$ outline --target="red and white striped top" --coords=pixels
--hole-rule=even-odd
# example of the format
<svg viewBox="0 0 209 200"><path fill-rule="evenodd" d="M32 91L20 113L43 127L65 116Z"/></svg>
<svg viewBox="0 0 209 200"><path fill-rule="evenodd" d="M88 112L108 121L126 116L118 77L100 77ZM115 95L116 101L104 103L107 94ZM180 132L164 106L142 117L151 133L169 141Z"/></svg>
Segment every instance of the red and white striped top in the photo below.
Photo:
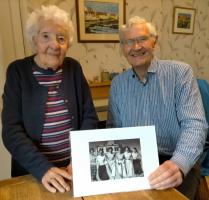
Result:
<svg viewBox="0 0 209 200"><path fill-rule="evenodd" d="M41 152L52 162L58 166L64 166L61 164L70 162L70 152L69 135L69 131L72 130L71 117L67 108L64 101L59 92L59 86L62 81L62 69L57 70L59 71L45 70L34 67L33 73L35 77L39 84L44 86L48 88L48 95L47 100L45 106L45 114L42 134L41 139L39 146Z"/></svg>

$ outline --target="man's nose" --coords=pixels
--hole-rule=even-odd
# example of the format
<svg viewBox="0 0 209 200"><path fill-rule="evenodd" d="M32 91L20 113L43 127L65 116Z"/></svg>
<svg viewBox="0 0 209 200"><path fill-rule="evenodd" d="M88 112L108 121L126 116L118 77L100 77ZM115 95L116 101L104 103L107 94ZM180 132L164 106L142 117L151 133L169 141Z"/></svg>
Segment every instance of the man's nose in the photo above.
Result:
<svg viewBox="0 0 209 200"><path fill-rule="evenodd" d="M132 48L137 49L141 49L142 48L142 44L136 40L135 39L132 47Z"/></svg>

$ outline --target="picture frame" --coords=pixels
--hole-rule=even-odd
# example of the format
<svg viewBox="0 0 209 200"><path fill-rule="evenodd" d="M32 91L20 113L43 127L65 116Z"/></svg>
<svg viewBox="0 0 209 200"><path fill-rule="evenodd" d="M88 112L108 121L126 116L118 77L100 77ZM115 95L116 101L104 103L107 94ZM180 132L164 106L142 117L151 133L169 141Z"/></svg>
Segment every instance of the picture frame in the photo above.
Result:
<svg viewBox="0 0 209 200"><path fill-rule="evenodd" d="M191 8L179 7L174 7L173 18L173 33L182 34L193 34L194 30L194 25L195 19L196 9Z"/></svg>
<svg viewBox="0 0 209 200"><path fill-rule="evenodd" d="M154 126L142 126L138 127L127 127L121 128L99 129L90 130L70 131L71 154L73 183L73 196L78 197L109 193L133 191L139 190L150 189L148 177L159 165L155 128Z"/></svg>
<svg viewBox="0 0 209 200"><path fill-rule="evenodd" d="M115 43L119 42L119 38L118 31L120 26L125 23L125 0L76 0L76 10L77 24L77 28L78 42L89 42L93 43L100 42L104 43L107 42L115 42Z"/></svg>

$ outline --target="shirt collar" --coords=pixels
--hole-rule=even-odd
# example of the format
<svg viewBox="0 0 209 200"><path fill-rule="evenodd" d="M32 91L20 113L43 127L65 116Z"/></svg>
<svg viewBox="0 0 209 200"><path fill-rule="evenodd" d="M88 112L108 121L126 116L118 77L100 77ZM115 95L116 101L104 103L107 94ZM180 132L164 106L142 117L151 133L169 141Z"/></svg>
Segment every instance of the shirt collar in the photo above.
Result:
<svg viewBox="0 0 209 200"><path fill-rule="evenodd" d="M147 75L147 76L144 80L140 80L138 76L133 67L132 68L132 76L133 78L136 77L138 78L139 82L143 84L144 85L148 82L149 76L149 74L154 73L158 72L157 71L157 59L158 58L154 57L153 58L147 72L148 72Z"/></svg>
<svg viewBox="0 0 209 200"><path fill-rule="evenodd" d="M148 69L148 73L156 73L157 71L157 67L158 69L157 64L158 60L155 56L152 60L150 65Z"/></svg>

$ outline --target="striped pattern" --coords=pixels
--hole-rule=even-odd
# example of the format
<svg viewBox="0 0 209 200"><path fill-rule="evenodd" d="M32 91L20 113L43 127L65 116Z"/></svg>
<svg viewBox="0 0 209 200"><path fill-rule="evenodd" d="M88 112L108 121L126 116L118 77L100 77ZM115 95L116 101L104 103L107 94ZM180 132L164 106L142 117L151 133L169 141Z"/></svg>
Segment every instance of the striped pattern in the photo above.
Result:
<svg viewBox="0 0 209 200"><path fill-rule="evenodd" d="M146 82L142 83L137 77L132 69L130 69L113 79L110 92L109 107L109 111L107 125L109 127L125 127L138 126L155 125L157 138L158 148L160 154L173 155L172 160L176 162L185 174L186 174L198 158L201 153L205 139L207 124L205 119L200 94L190 66L184 63L169 61L165 61L154 59L149 68Z"/></svg>
<svg viewBox="0 0 209 200"><path fill-rule="evenodd" d="M50 70L40 70L34 69L33 73L39 84L44 86L48 88L48 94L47 101L45 107L45 117L41 139L40 145L39 146L41 151L49 160L57 165L62 166L62 162L63 163L69 162L70 156L69 132L72 128L71 125L71 117L69 116L69 112L66 106L64 101L59 93L58 88L59 90L59 85L62 81L62 69L57 70L59 71L54 72Z"/></svg>

